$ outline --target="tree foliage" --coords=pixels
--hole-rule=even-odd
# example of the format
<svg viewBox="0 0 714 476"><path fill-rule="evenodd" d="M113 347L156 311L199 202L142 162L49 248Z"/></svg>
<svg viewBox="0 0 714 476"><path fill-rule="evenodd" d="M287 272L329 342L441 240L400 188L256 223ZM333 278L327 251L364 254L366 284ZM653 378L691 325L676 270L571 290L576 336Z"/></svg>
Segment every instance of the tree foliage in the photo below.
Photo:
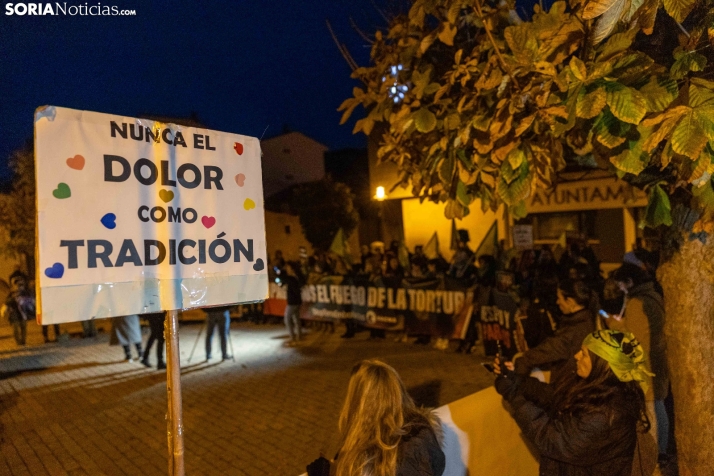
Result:
<svg viewBox="0 0 714 476"><path fill-rule="evenodd" d="M378 160L398 163L401 186L410 187L414 195L446 203L446 217L463 218L476 198L484 210L506 204L517 217L525 214L525 201L537 187L550 188L568 164L592 162L649 192L650 202L646 215L650 225L672 223L670 198L700 213L696 227L711 232L714 221L714 82L708 81L709 50L714 40L714 1L682 0L581 0L557 1L546 11L537 5L531 19L519 19L510 0L495 2L487 0L413 0L408 13L394 16L386 30L375 32L370 65L356 69L352 76L365 84L340 106L344 122L360 104L367 114L355 124L354 132L381 132ZM673 41L661 41L666 34Z"/></svg>
<svg viewBox="0 0 714 476"><path fill-rule="evenodd" d="M304 184L294 190L292 201L292 208L298 213L301 226L305 237L316 250L324 251L328 250L340 227L348 238L359 223L359 215L353 203L353 197L351 191L347 185L334 181L329 176L321 180Z"/></svg>
<svg viewBox="0 0 714 476"><path fill-rule="evenodd" d="M24 255L28 262L32 264L35 250L35 183L34 156L32 144L30 141L26 146L15 151L10 158L10 166L14 174L11 191L6 194L0 194L0 224L9 233L9 239L0 244L0 253L13 257Z"/></svg>

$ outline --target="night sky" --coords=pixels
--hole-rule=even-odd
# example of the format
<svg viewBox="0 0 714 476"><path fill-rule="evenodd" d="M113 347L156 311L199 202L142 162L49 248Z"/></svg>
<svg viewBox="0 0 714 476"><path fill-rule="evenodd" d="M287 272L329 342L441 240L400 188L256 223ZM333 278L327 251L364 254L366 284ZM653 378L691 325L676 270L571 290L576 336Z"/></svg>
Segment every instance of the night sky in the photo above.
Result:
<svg viewBox="0 0 714 476"><path fill-rule="evenodd" d="M264 0L223 2L102 0L89 2L73 0L66 5L115 5L122 9L136 9L137 16L94 17L46 16L5 16L5 0L0 7L0 181L10 177L6 159L33 134L33 110L43 104L129 116L148 115L187 117L194 111L207 128L259 137L268 126L265 138L281 133L285 124L314 138L332 149L367 146L364 135L351 135L351 125L339 126L340 113L335 110L356 84L349 78L350 70L331 39L325 23L327 18L360 65L368 63L369 47L349 25L350 17L367 32L386 24L373 5L385 2L366 0Z"/></svg>

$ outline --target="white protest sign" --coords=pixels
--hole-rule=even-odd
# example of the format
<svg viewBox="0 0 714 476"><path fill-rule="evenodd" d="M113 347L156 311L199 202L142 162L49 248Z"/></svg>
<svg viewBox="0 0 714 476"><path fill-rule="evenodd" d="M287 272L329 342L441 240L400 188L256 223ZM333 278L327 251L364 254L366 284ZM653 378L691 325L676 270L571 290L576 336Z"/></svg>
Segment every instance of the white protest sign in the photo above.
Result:
<svg viewBox="0 0 714 476"><path fill-rule="evenodd" d="M38 221L38 300L43 324L166 310L256 301L266 298L268 289L260 146L256 138L139 119L48 106L35 113L35 143Z"/></svg>
<svg viewBox="0 0 714 476"><path fill-rule="evenodd" d="M512 232L514 247L521 250L528 249L533 249L534 242L533 231L533 225L514 225L512 228Z"/></svg>

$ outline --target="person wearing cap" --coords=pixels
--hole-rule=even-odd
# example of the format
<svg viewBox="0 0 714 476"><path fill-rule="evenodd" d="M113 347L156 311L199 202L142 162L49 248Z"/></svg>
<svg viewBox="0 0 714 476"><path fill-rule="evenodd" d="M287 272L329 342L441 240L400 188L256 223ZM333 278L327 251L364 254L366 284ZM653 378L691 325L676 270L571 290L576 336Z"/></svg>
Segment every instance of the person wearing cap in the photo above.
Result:
<svg viewBox="0 0 714 476"><path fill-rule="evenodd" d="M639 468L654 467L655 453L646 451L644 443L638 446L638 432L644 435L649 429L644 395L651 383L651 374L645 366L645 351L632 333L609 330L598 330L586 336L579 351L575 356L578 371L555 387L515 373L511 363L507 362L502 367L498 359L494 362L495 372L498 376L495 383L496 389L511 406L514 418L526 437L540 452L540 474L567 476L592 475L631 476L636 462ZM642 474L649 474L642 468Z"/></svg>

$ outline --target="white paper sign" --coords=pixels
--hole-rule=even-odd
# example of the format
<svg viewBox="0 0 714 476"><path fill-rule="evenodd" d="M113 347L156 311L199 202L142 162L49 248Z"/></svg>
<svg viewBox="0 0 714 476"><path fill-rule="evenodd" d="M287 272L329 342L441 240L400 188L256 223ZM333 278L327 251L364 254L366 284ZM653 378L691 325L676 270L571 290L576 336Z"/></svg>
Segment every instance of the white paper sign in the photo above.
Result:
<svg viewBox="0 0 714 476"><path fill-rule="evenodd" d="M38 296L43 324L147 312L262 300L267 296L266 253L260 146L256 138L152 121L48 106L35 112L35 142L38 218Z"/></svg>
<svg viewBox="0 0 714 476"><path fill-rule="evenodd" d="M533 233L533 225L514 225L512 228L514 247L518 249L533 249L534 242Z"/></svg>

